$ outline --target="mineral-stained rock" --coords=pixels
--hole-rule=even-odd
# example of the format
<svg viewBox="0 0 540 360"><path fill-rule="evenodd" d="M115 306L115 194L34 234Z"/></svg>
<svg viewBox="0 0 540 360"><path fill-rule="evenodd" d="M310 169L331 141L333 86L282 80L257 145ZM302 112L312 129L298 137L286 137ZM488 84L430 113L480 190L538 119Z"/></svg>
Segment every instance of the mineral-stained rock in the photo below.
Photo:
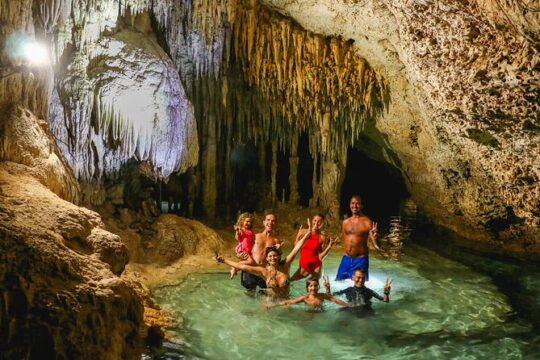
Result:
<svg viewBox="0 0 540 360"><path fill-rule="evenodd" d="M171 61L145 26L141 29L125 25L110 30L93 43L91 52L80 51L73 54L70 65L59 70L60 83L51 96L50 119L51 131L58 140L59 145L78 178L86 180L106 176L115 176L119 170L128 160L135 158L140 161L148 160L159 177L167 177L174 171L182 171L196 164L198 151L197 132L191 103L187 100L178 74ZM67 24L68 31L78 33ZM139 16L148 19L148 14Z"/></svg>
<svg viewBox="0 0 540 360"><path fill-rule="evenodd" d="M141 299L129 285L111 271L120 272L125 263L127 251L113 235L95 227L101 223L97 214L75 206L62 200L33 178L17 173L3 162L0 167L0 318L2 356L7 359L24 358L78 358L83 359L100 358L105 359L136 358L139 344L138 332L143 318L143 307ZM88 255L96 249L98 255ZM62 233L63 228L71 229ZM111 266L100 260L108 261Z"/></svg>
<svg viewBox="0 0 540 360"><path fill-rule="evenodd" d="M129 261L128 251L126 245L121 240L119 236L99 228L94 228L91 233L86 239L92 246L94 254L96 254L100 260L110 265L111 266L111 270L114 274L118 275L122 274L125 266Z"/></svg>
<svg viewBox="0 0 540 360"><path fill-rule="evenodd" d="M73 177L69 170L55 154L55 146L39 125L40 121L28 109L14 107L1 126L0 139L2 158L0 162L0 293L0 344L2 358L78 358L82 359L99 358L108 359L135 358L142 342L138 331L143 322L143 302L131 283L116 276L121 274L128 260L127 248L117 236L102 229L103 223L97 213L77 206L59 197L76 198L76 194L62 191L62 187L72 186Z"/></svg>
<svg viewBox="0 0 540 360"><path fill-rule="evenodd" d="M4 117L0 123L0 160L8 161L26 166L26 170L59 196L70 201L77 201L79 194L79 188L71 170L65 163L62 156L58 155L56 144L49 134L47 123L43 120L38 119L33 113L17 104L9 106L3 115Z"/></svg>
<svg viewBox="0 0 540 360"><path fill-rule="evenodd" d="M540 96L539 11L526 11L522 2L485 0L467 1L405 1L383 0L352 1L316 0L263 0L275 9L293 18L308 30L329 35L339 35L353 40L359 52L388 83L390 98L386 112L373 123L367 123L363 134L376 142L388 155L386 160L401 170L415 201L421 210L438 223L446 226L469 238L486 242L498 249L540 254L540 206L540 137L534 129L539 126Z"/></svg>
<svg viewBox="0 0 540 360"><path fill-rule="evenodd" d="M156 235L153 241L153 247L147 255L147 260L164 264L169 264L183 256L195 253L204 249L208 252L214 251L220 248L222 241L218 234L198 221L188 219L169 214L164 214L159 217L153 225Z"/></svg>

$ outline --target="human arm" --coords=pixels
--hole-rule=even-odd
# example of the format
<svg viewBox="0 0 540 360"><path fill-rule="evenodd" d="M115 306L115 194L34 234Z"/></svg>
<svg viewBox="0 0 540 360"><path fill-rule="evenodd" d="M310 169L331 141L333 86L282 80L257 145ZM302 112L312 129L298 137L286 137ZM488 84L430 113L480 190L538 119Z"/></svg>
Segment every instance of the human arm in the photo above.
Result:
<svg viewBox="0 0 540 360"><path fill-rule="evenodd" d="M235 235L235 240L240 243L241 239L242 230L240 226L234 225Z"/></svg>
<svg viewBox="0 0 540 360"><path fill-rule="evenodd" d="M310 232L307 230L305 230L301 227L296 236L294 243L295 246L305 234Z"/></svg>
<svg viewBox="0 0 540 360"><path fill-rule="evenodd" d="M298 304L305 301L306 296L302 296L294 299L286 300L282 301L277 304L279 306L283 306L287 305Z"/></svg>
<svg viewBox="0 0 540 360"><path fill-rule="evenodd" d="M213 257L218 263L225 263L239 270L242 270L258 276L266 277L266 270L264 267L260 266L254 266L243 264L239 262L235 262L224 258L218 255L217 255Z"/></svg>
<svg viewBox="0 0 540 360"><path fill-rule="evenodd" d="M331 238L330 239L327 246L326 247L319 255L319 259L322 260L325 258L333 246L335 242L335 239Z"/></svg>
<svg viewBox="0 0 540 360"><path fill-rule="evenodd" d="M323 285L326 291L326 295L332 296L329 279L328 276L323 276ZM347 288L336 292L333 294L334 296L339 295L346 294L349 290L351 288Z"/></svg>
<svg viewBox="0 0 540 360"><path fill-rule="evenodd" d="M327 295L331 295L331 291L330 284L328 276L323 276L323 286Z"/></svg>
<svg viewBox="0 0 540 360"><path fill-rule="evenodd" d="M387 302L389 302L389 297L391 289L391 284L393 281L392 279L388 278L387 278L385 283L384 292L384 296L382 301Z"/></svg>
<svg viewBox="0 0 540 360"><path fill-rule="evenodd" d="M334 296L326 294L323 294L324 299L335 303L342 306L351 307L352 305Z"/></svg>
<svg viewBox="0 0 540 360"><path fill-rule="evenodd" d="M377 222L372 222L371 225L369 232L368 240L371 241L374 247L377 251L381 251L381 249L378 245L376 239L377 241L378 233L378 226Z"/></svg>
<svg viewBox="0 0 540 360"><path fill-rule="evenodd" d="M371 296L376 298L381 301L385 302L389 302L390 299L389 298L391 288L390 285L392 282L392 280L387 278L385 283L383 296L382 296L376 292L370 289L367 290L371 293Z"/></svg>
<svg viewBox="0 0 540 360"><path fill-rule="evenodd" d="M295 257L302 247L306 239L310 236L311 232L309 228L303 236L302 235L289 254L284 262L288 265L290 265L291 264ZM303 230L300 226L299 233ZM309 224L309 219L308 222Z"/></svg>

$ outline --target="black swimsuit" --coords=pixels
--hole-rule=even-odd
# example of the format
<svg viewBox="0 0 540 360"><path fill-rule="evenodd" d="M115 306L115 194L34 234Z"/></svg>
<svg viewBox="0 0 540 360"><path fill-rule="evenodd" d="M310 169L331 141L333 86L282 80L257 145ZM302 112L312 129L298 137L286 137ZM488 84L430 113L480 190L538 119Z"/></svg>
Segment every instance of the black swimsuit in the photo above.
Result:
<svg viewBox="0 0 540 360"><path fill-rule="evenodd" d="M357 287L353 286L334 293L334 295L339 295L344 294L349 302L356 306L367 305L371 305L371 298L375 297L380 300L383 300L384 298L374 291L364 286L362 287Z"/></svg>

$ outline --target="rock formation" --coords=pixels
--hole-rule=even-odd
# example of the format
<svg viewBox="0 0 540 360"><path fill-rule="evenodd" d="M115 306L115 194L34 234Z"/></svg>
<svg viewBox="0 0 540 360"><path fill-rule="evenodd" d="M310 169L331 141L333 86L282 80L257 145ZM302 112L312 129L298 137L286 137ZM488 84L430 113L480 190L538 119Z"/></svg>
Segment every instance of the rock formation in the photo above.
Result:
<svg viewBox="0 0 540 360"><path fill-rule="evenodd" d="M129 284L120 277L128 260L127 248L117 236L104 230L100 216L96 213L77 206L59 197L73 198L79 191L71 171L55 154L56 146L46 132L46 123L36 118L29 110L14 106L8 112L0 130L0 146L2 157L0 164L0 307L0 317L2 358L85 358L96 357L110 359L137 357L141 342L139 330L143 320L143 304L140 297Z"/></svg>
<svg viewBox="0 0 540 360"><path fill-rule="evenodd" d="M355 148L400 172L417 207L438 224L499 250L540 254L540 41L540 12L529 2L518 0L407 1L403 0L35 0L3 0L0 4L1 38L0 109L4 115L0 124L0 228L1 232L0 275L3 280L0 319L3 343L14 357L30 357L53 352L65 357L84 357L97 352L84 348L98 342L111 348L104 358L132 357L143 310L140 297L121 276L128 259L126 246L113 234L106 231L98 214L72 204L82 201L119 218L123 238L144 239L144 230L164 235L148 241L152 260L168 262L193 250L194 244L179 242L174 233L194 224L164 216L153 225L158 213L152 190L140 182L139 175L160 183L187 171L174 191L183 191L188 210L211 218L235 211L234 187L247 175L262 206L286 200L294 205L299 197L298 175L302 158L312 160L310 205L325 208L336 222L348 150ZM49 63L39 67L23 56L18 44L36 39L49 44ZM234 176L234 155L243 152L255 159ZM82 325L101 329L95 333L74 330ZM307 142L308 156L299 152L302 137ZM71 336L61 340L60 322ZM20 337L26 331L39 335L31 338Z"/></svg>
<svg viewBox="0 0 540 360"><path fill-rule="evenodd" d="M67 60L57 64L58 77L51 101L49 120L52 133L78 178L84 180L100 179L104 177L114 177L128 160L133 158L139 161L149 161L159 177L167 178L173 171L183 171L197 163L198 145L196 128L192 105L187 100L177 72L169 58L157 43L149 26L149 19L147 13L132 19L128 17L122 22L105 25L98 39L90 39L85 47L77 47L79 43L84 43L84 34L78 34L73 30L78 26L88 30L90 26L74 21L63 24L62 31L80 38L56 55Z"/></svg>
<svg viewBox="0 0 540 360"><path fill-rule="evenodd" d="M391 98L387 111L373 125L372 137L393 156L386 157L403 171L414 200L422 210L438 223L448 226L468 238L493 242L496 247L516 251L539 252L540 161L539 113L540 99L538 39L540 14L519 1L400 2L384 1L274 1L266 2L293 18L306 28L329 35L338 34L354 40L359 52L389 83Z"/></svg>

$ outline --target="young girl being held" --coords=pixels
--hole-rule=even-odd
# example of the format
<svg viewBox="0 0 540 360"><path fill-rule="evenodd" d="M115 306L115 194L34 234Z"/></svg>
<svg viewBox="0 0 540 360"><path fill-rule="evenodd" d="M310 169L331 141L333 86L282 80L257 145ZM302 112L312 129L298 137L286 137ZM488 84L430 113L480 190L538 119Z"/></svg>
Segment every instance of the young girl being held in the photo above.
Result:
<svg viewBox="0 0 540 360"><path fill-rule="evenodd" d="M236 223L234 226L235 234L235 238L237 242L235 249L236 257L241 260L239 263L249 265L256 265L251 255L252 247L253 247L254 235L252 229L253 220L253 216L249 213L245 212L245 213L240 214ZM230 279L233 279L237 272L237 268L231 267L230 274Z"/></svg>

